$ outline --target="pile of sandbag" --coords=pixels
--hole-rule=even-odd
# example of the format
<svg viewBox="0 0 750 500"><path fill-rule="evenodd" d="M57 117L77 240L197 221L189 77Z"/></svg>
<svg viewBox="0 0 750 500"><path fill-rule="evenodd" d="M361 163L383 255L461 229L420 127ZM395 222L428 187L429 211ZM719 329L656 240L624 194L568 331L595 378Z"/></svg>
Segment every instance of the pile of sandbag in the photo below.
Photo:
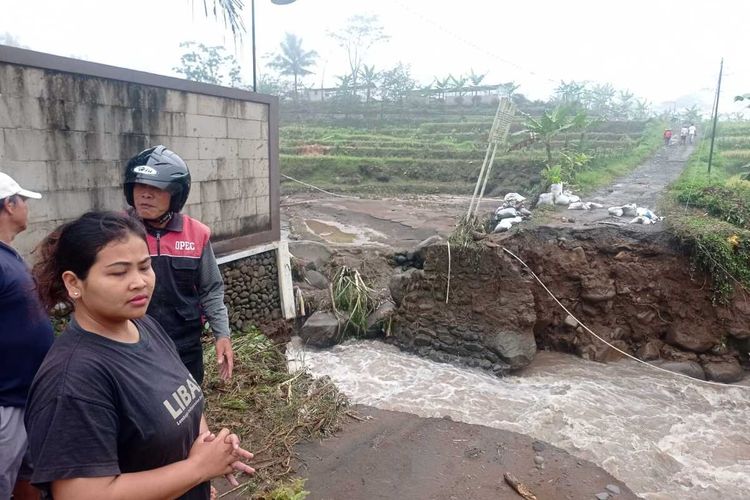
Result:
<svg viewBox="0 0 750 500"><path fill-rule="evenodd" d="M505 195L502 205L496 209L493 220L496 224L493 232L496 233L509 230L513 225L521 222L530 216L531 212L525 206L526 198L517 193L509 193Z"/></svg>
<svg viewBox="0 0 750 500"><path fill-rule="evenodd" d="M608 209L609 214L618 217L633 217L628 223L649 224L653 224L664 219L658 216L648 208L642 207L637 207L636 203L631 203L621 206L615 206Z"/></svg>
<svg viewBox="0 0 750 500"><path fill-rule="evenodd" d="M549 192L540 194L537 206L554 206L552 205L569 206L575 203L580 203L581 201L580 197L572 193L571 191L563 190L563 183L551 184Z"/></svg>

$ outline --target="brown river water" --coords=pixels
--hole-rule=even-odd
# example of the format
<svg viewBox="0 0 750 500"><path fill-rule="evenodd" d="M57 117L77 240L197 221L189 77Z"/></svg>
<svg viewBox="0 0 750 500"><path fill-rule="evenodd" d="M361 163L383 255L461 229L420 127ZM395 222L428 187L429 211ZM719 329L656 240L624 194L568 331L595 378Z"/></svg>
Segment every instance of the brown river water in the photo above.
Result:
<svg viewBox="0 0 750 500"><path fill-rule="evenodd" d="M592 461L623 481L639 495L650 500L683 499L748 499L750 494L750 380L736 386L716 387L664 374L627 360L611 364L599 364L564 354L540 352L532 365L517 375L499 378L478 370L438 363L409 354L377 341L357 341L319 351L302 347L296 337L288 346L287 355L292 368L302 365L315 376L329 376L352 402L429 417L450 416L455 420L523 433L548 442L582 458Z"/></svg>

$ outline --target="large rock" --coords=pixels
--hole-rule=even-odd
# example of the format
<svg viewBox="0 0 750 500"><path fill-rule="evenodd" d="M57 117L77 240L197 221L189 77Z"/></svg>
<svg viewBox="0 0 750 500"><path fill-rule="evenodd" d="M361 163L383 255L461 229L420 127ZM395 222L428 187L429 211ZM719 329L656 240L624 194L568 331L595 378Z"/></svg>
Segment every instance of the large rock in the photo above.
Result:
<svg viewBox="0 0 750 500"><path fill-rule="evenodd" d="M699 353L705 352L709 350L716 344L716 341L707 331L697 328L688 329L685 325L670 328L664 338L665 342L674 346L687 350Z"/></svg>
<svg viewBox="0 0 750 500"><path fill-rule="evenodd" d="M630 346L623 340L614 340L610 343L618 349L614 349L603 343L596 351L595 356L595 361L607 363L618 361L622 359L626 356L619 351L622 351L631 355Z"/></svg>
<svg viewBox="0 0 750 500"><path fill-rule="evenodd" d="M391 301L387 300L367 317L367 337L372 337L380 335L382 333L383 327L393 315L396 310L395 304Z"/></svg>
<svg viewBox="0 0 750 500"><path fill-rule="evenodd" d="M724 383L733 383L742 379L744 374L742 369L737 360L730 360L732 361L718 362L709 362L704 364L703 368L708 379L711 380Z"/></svg>
<svg viewBox="0 0 750 500"><path fill-rule="evenodd" d="M488 342L488 347L510 365L511 369L518 369L527 366L533 359L536 353L537 348L534 337L533 332L502 331L495 334Z"/></svg>
<svg viewBox="0 0 750 500"><path fill-rule="evenodd" d="M297 241L291 241L288 243L290 252L294 257L307 263L312 263L316 269L322 269L325 264L329 261L332 255L332 251L327 248L324 244L314 241L301 240Z"/></svg>
<svg viewBox="0 0 750 500"><path fill-rule="evenodd" d="M656 340L650 340L645 344L638 349L636 355L639 359L647 361L652 360L659 359L660 357L661 342Z"/></svg>
<svg viewBox="0 0 750 500"><path fill-rule="evenodd" d="M438 244L444 240L440 235L434 235L419 243L415 248L414 253L420 253L426 248L432 245Z"/></svg>
<svg viewBox="0 0 750 500"><path fill-rule="evenodd" d="M316 347L329 347L337 343L340 338L339 334L342 330L342 326L339 319L331 312L318 311L314 313L309 317L300 330L299 335L304 343Z"/></svg>
<svg viewBox="0 0 750 500"><path fill-rule="evenodd" d="M315 270L309 269L304 270L304 277L306 282L312 286L318 289L327 289L329 285L329 281L323 274Z"/></svg>
<svg viewBox="0 0 750 500"><path fill-rule="evenodd" d="M677 362L673 361L671 362L666 362L659 365L661 368L686 375L696 379L705 380L706 378L704 370L697 362L691 361L679 361Z"/></svg>

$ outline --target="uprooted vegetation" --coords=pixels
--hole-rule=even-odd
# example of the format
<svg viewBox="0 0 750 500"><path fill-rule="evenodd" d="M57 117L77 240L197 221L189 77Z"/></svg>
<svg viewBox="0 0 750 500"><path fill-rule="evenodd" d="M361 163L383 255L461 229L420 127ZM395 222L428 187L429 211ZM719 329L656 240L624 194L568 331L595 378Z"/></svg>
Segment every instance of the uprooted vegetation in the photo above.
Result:
<svg viewBox="0 0 750 500"><path fill-rule="evenodd" d="M211 429L229 428L239 435L244 446L256 455L251 465L257 469L253 477L239 477L241 485L234 493L241 498L283 499L302 498L303 483L291 481L295 444L304 439L316 439L330 434L338 428L340 419L346 410L347 401L328 378L315 379L305 372L289 373L285 357L280 348L255 329L233 334L234 373L230 383L223 383L219 378L213 344L206 345L204 358L206 370L204 390L207 403L205 413Z"/></svg>

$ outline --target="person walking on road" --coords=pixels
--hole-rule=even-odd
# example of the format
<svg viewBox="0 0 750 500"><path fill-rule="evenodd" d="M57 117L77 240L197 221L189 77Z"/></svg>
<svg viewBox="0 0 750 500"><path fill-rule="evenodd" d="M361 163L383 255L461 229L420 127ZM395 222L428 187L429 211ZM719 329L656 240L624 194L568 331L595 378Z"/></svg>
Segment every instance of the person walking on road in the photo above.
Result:
<svg viewBox="0 0 750 500"><path fill-rule="evenodd" d="M685 125L683 125L680 130L680 144L682 145L686 145L687 143L688 127Z"/></svg>
<svg viewBox="0 0 750 500"><path fill-rule="evenodd" d="M160 145L143 151L129 160L125 169L123 186L125 198L133 213L144 222L147 232L147 240L154 270L157 278L154 294L148 313L158 321L174 341L181 358L197 382L202 385L204 372L201 336L203 329L201 314L206 316L214 336L220 375L225 381L231 378L233 367L233 355L227 309L224 303L224 283L210 243L210 229L199 221L181 213L190 192L191 179L188 167L181 157L164 146Z"/></svg>
<svg viewBox="0 0 750 500"><path fill-rule="evenodd" d="M672 134L672 130L670 129L665 129L663 136L665 146L669 146L671 142Z"/></svg>
<svg viewBox="0 0 750 500"><path fill-rule="evenodd" d="M38 499L38 492L30 486L31 466L28 453L28 439L23 420L29 391L34 376L53 342L53 330L49 317L38 299L33 279L24 260L11 244L15 237L27 228L28 216L28 199L40 199L42 194L24 189L12 178L4 173L0 173L0 331L0 430L0 499L9 499L13 493L15 500Z"/></svg>
<svg viewBox="0 0 750 500"><path fill-rule="evenodd" d="M693 145L694 141L696 133L696 127L692 122L688 128L688 133L689 143Z"/></svg>

